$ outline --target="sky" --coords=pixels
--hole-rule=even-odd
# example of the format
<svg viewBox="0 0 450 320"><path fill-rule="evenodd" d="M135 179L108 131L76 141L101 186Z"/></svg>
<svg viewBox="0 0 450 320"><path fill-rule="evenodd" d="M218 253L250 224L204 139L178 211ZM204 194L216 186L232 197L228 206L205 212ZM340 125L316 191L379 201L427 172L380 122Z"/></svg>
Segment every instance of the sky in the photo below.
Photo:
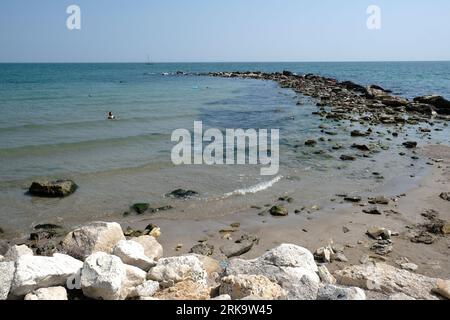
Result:
<svg viewBox="0 0 450 320"><path fill-rule="evenodd" d="M421 1L417 0L315 0L132 0L0 0L0 62L144 62L149 54L153 62L198 62L301 61L405 61L450 60L450 0ZM66 27L67 7L74 4L81 8L81 30L70 30ZM366 22L369 16L366 11L369 5L377 5L381 10L381 30L368 30Z"/></svg>

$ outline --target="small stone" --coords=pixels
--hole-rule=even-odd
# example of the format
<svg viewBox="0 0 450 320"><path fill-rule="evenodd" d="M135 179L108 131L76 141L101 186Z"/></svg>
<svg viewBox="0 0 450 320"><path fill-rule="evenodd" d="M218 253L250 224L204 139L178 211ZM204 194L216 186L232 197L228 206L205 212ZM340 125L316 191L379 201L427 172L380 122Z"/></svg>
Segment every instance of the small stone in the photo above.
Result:
<svg viewBox="0 0 450 320"><path fill-rule="evenodd" d="M383 196L379 196L374 198L369 199L369 203L374 204L388 205L390 201L389 199Z"/></svg>
<svg viewBox="0 0 450 320"><path fill-rule="evenodd" d="M371 245L370 250L381 256L387 255L388 254L392 252L393 250L392 242L389 240L379 240L375 243Z"/></svg>
<svg viewBox="0 0 450 320"><path fill-rule="evenodd" d="M305 145L308 146L315 146L317 143L317 141L313 140L307 140L306 142L305 140Z"/></svg>
<svg viewBox="0 0 450 320"><path fill-rule="evenodd" d="M323 247L318 249L317 249L314 254L314 258L325 263L330 263L331 261L331 256L333 253L332 249L328 247Z"/></svg>
<svg viewBox="0 0 450 320"><path fill-rule="evenodd" d="M277 205L278 206L273 206L270 210L270 214L274 216L287 216L289 214L288 209L283 206Z"/></svg>
<svg viewBox="0 0 450 320"><path fill-rule="evenodd" d="M132 208L137 214L143 214L150 208L150 204L148 203L137 203L133 205Z"/></svg>
<svg viewBox="0 0 450 320"><path fill-rule="evenodd" d="M229 258L239 256L251 250L255 242L251 241L245 240L239 243L226 244L220 247L221 252L227 257Z"/></svg>
<svg viewBox="0 0 450 320"><path fill-rule="evenodd" d="M333 255L333 260L341 262L347 262L349 261L347 257L342 253L335 253L337 254Z"/></svg>
<svg viewBox="0 0 450 320"><path fill-rule="evenodd" d="M322 266L318 266L318 274L322 283L329 284L336 284L336 280L334 277L324 265L320 265Z"/></svg>
<svg viewBox="0 0 450 320"><path fill-rule="evenodd" d="M450 201L450 193L446 192L444 192L440 194L440 198L447 201Z"/></svg>
<svg viewBox="0 0 450 320"><path fill-rule="evenodd" d="M406 270L413 272L417 271L418 267L416 264L410 263L403 263L399 266L403 269Z"/></svg>
<svg viewBox="0 0 450 320"><path fill-rule="evenodd" d="M417 147L418 143L417 145L417 142L413 141L406 141L408 142L404 142L403 145L405 147L409 149L413 149Z"/></svg>
<svg viewBox="0 0 450 320"><path fill-rule="evenodd" d="M29 193L34 196L42 197L57 198L61 198L66 197L70 195L76 191L78 187L73 181L69 180L58 180L56 181L45 181L33 182L29 189Z"/></svg>
<svg viewBox="0 0 450 320"><path fill-rule="evenodd" d="M356 157L352 155L341 155L340 158L342 161L355 161L356 159Z"/></svg>
<svg viewBox="0 0 450 320"><path fill-rule="evenodd" d="M203 242L204 243L198 244L196 245L191 248L190 253L192 253L207 256L211 256L214 252L214 246Z"/></svg>
<svg viewBox="0 0 450 320"><path fill-rule="evenodd" d="M348 196L344 197L344 200L350 202L355 202L353 203L361 202L362 200L362 198L358 196L353 196L351 197Z"/></svg>
<svg viewBox="0 0 450 320"><path fill-rule="evenodd" d="M197 197L199 194L198 192L191 190L178 189L176 190L175 190L166 195L168 197L179 199L183 199L185 200L189 199L193 197Z"/></svg>
<svg viewBox="0 0 450 320"><path fill-rule="evenodd" d="M367 234L371 237L376 240L382 239L383 240L387 240L391 238L392 232L389 230L385 228L379 227L372 227L367 230Z"/></svg>
<svg viewBox="0 0 450 320"><path fill-rule="evenodd" d="M343 228L343 232L345 233L349 233L350 231L350 229L344 226Z"/></svg>
<svg viewBox="0 0 450 320"><path fill-rule="evenodd" d="M364 213L374 215L382 215L382 213L377 206L373 206L363 210Z"/></svg>

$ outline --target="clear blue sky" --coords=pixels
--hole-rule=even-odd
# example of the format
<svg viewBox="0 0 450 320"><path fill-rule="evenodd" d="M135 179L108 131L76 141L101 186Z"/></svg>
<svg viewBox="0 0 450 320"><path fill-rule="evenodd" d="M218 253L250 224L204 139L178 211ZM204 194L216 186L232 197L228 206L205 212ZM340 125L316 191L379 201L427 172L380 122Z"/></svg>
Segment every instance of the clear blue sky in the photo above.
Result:
<svg viewBox="0 0 450 320"><path fill-rule="evenodd" d="M339 61L406 60L450 60L450 1L446 0L347 0L341 1L329 0L98 0L0 0L0 62L143 62L149 53L155 62L246 61ZM82 31L69 31L66 27L66 7L71 4L80 5L82 12ZM366 9L372 3L382 8L382 29L378 31L368 30L366 26Z"/></svg>

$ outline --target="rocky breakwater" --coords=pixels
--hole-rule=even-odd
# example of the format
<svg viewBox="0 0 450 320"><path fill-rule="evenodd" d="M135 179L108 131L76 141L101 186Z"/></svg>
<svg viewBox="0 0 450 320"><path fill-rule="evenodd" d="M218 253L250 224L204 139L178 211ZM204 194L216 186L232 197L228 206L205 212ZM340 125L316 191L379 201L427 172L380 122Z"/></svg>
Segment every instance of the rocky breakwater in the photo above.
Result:
<svg viewBox="0 0 450 320"><path fill-rule="evenodd" d="M430 278L385 264L372 262L339 270L332 275L324 264L318 264L310 250L291 244L283 244L252 260L235 258L218 261L206 256L195 254L170 257L163 257L163 248L155 238L147 235L136 237L125 237L118 223L95 222L74 230L65 236L60 245L61 251L50 256L36 256L28 246L10 246L4 256L0 258L0 299L53 300L87 299L110 300L249 300L275 300L282 299L305 300L365 300L370 292L377 292L390 299L450 299L449 280Z"/></svg>
<svg viewBox="0 0 450 320"><path fill-rule="evenodd" d="M375 84L367 87L349 81L341 82L335 79L311 74L298 75L288 71L280 73L246 72L219 72L211 73L207 75L215 77L256 79L276 81L282 88L291 88L296 92L316 99L320 110L317 114L328 119L341 120L354 120L355 115L362 124L389 124L427 122L430 118L436 116L447 120L450 113L450 102L440 96L433 96L417 97L412 101L395 95ZM332 110L324 110L327 105Z"/></svg>

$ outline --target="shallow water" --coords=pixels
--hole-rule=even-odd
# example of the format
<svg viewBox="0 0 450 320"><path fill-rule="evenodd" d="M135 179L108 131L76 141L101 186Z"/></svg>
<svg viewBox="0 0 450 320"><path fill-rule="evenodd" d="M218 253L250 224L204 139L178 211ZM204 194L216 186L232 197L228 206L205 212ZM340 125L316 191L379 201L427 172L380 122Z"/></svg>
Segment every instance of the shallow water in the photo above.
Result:
<svg viewBox="0 0 450 320"><path fill-rule="evenodd" d="M431 63L336 63L248 64L54 64L0 64L0 203L2 207L0 226L10 230L26 229L39 222L57 222L70 225L87 220L118 217L133 202L146 201L156 205L172 202L163 195L177 188L189 188L200 192L202 199L188 202L172 201L176 208L175 217L182 215L207 215L267 201L281 194L301 190L301 200L307 205L317 203L339 191L356 192L385 184L393 177L408 177L425 168L424 164L398 155L403 139L418 139L420 144L432 143L449 143L449 129L441 124L435 124L444 131L433 132L431 140L413 127L392 141L386 140L390 135L386 128L379 128L380 134L375 134L372 143L390 146L390 150L384 150L370 158L362 158L356 162L344 163L337 158L350 150L333 151L330 147L333 142L346 146L359 140L349 138L349 132L359 127L350 123L337 124L329 123L336 136L324 136L334 141L321 143L315 148L304 147L305 139L322 137L319 127L322 122L310 113L317 110L313 101L267 81L213 78L201 76L160 75L177 71L200 72L240 70L281 71L285 69L300 73L314 73L367 84L376 83L410 98L421 94L436 93L450 98L450 63ZM202 120L205 127L230 128L279 128L281 133L280 179L268 184L274 177L260 177L258 166L173 166L170 160L171 148L175 145L170 140L171 131L180 128L193 129L193 120ZM66 199L38 199L27 196L25 192L31 181L43 177L73 178L81 187L76 194ZM107 111L113 111L118 117L117 121L105 121ZM386 179L375 179L374 171L382 173ZM325 154L313 154L320 149L326 150Z"/></svg>

